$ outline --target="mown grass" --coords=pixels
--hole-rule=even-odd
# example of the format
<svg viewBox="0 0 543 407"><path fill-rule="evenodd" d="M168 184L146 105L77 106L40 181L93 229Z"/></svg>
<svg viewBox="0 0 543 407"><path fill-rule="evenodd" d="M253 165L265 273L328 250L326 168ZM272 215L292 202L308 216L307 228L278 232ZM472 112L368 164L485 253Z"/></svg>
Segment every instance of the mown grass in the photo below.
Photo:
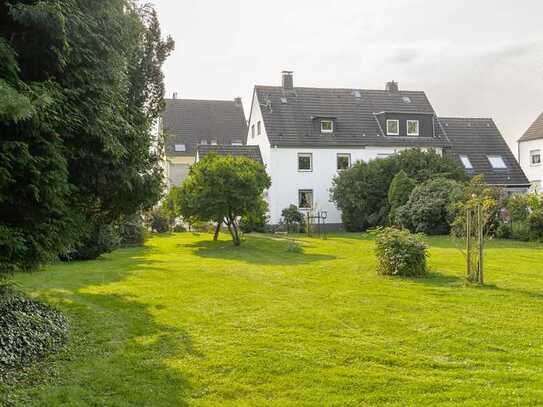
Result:
<svg viewBox="0 0 543 407"><path fill-rule="evenodd" d="M63 351L14 376L9 384L0 385L0 404L48 406L313 405L538 405L543 397L543 245L494 240L487 247L486 287L465 285L463 256L448 238L429 238L431 275L423 279L384 278L376 275L372 238L355 235L334 235L325 240L302 238L303 253L287 250L288 242L263 236L249 237L239 249L226 240L212 243L210 236L187 233L153 238L145 248L123 249L96 261L67 264L56 264L37 274L17 275L17 281L28 294L54 304L66 313L72 323L70 344Z"/></svg>

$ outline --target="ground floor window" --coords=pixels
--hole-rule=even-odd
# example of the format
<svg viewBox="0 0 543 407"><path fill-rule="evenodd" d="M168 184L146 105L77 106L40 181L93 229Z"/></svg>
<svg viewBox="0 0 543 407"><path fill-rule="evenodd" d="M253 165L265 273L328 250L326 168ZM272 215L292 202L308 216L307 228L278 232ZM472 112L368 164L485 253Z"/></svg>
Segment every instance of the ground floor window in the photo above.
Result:
<svg viewBox="0 0 543 407"><path fill-rule="evenodd" d="M342 170L347 169L350 167L351 163L351 155L347 153L345 154L341 153L337 154L337 170Z"/></svg>
<svg viewBox="0 0 543 407"><path fill-rule="evenodd" d="M298 194L299 198L299 202L298 207L301 209L311 209L313 206L313 190L303 189L305 190L299 190Z"/></svg>

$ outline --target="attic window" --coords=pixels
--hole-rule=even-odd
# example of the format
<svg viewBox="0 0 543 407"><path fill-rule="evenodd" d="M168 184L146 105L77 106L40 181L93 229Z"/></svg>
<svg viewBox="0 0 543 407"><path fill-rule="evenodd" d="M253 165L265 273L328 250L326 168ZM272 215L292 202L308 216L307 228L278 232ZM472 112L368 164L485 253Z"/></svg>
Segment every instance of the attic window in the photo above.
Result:
<svg viewBox="0 0 543 407"><path fill-rule="evenodd" d="M387 135L399 135L399 120L394 120L388 119L386 122L386 127Z"/></svg>
<svg viewBox="0 0 543 407"><path fill-rule="evenodd" d="M203 139L200 141L201 146L202 145L207 145L208 144L207 140Z"/></svg>
<svg viewBox="0 0 543 407"><path fill-rule="evenodd" d="M541 165L541 150L531 150L530 153L530 165L533 166L537 166Z"/></svg>
<svg viewBox="0 0 543 407"><path fill-rule="evenodd" d="M334 128L333 121L331 120L321 120L320 124L321 126L321 133L332 133Z"/></svg>
<svg viewBox="0 0 543 407"><path fill-rule="evenodd" d="M353 96L356 98L361 98L361 92L358 90L354 90L353 92Z"/></svg>
<svg viewBox="0 0 543 407"><path fill-rule="evenodd" d="M469 159L467 155L460 155L459 157L465 169L473 169L473 167L470 160Z"/></svg>
<svg viewBox="0 0 543 407"><path fill-rule="evenodd" d="M417 120L407 120L407 135L410 136L419 136L419 121Z"/></svg>
<svg viewBox="0 0 543 407"><path fill-rule="evenodd" d="M175 152L184 152L186 151L186 147L185 144L175 144L174 147Z"/></svg>
<svg viewBox="0 0 543 407"><path fill-rule="evenodd" d="M498 155L489 155L487 157L493 169L506 169L507 167L502 157Z"/></svg>
<svg viewBox="0 0 543 407"><path fill-rule="evenodd" d="M403 96L402 98L403 102L408 104L412 102L411 101L410 97L406 96Z"/></svg>
<svg viewBox="0 0 543 407"><path fill-rule="evenodd" d="M288 102L287 98L285 97L281 97L280 100L282 104L287 104Z"/></svg>
<svg viewBox="0 0 543 407"><path fill-rule="evenodd" d="M231 144L233 145L231 146L241 146L243 145L241 140L239 139L234 139Z"/></svg>
<svg viewBox="0 0 543 407"><path fill-rule="evenodd" d="M218 143L216 139L212 139L211 141L211 145L217 145Z"/></svg>

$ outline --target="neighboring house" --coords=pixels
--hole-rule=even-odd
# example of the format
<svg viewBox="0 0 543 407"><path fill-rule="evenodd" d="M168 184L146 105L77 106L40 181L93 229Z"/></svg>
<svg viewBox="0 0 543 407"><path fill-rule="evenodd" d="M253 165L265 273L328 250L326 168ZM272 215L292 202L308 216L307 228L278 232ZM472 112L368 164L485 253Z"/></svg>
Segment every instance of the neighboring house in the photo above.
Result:
<svg viewBox="0 0 543 407"><path fill-rule="evenodd" d="M177 99L166 99L166 107L161 119L161 126L166 134L164 166L168 191L173 186L179 185L187 177L190 167L196 160L198 146L206 145L213 146L244 146L247 132L247 126L241 98L230 101Z"/></svg>
<svg viewBox="0 0 543 407"><path fill-rule="evenodd" d="M399 90L397 82L389 82L383 90L294 87L292 72L284 71L281 86L255 86L249 121L247 145L259 145L263 161L272 179L272 185L267 195L270 209L270 224L279 224L282 209L294 203L303 210L313 209L328 211L327 224L341 226L341 213L329 200L329 190L334 176L358 160L366 161L388 156L407 148L435 149L439 153L453 154L464 166L469 174L483 173L490 183L499 184L511 190L521 190L529 184L493 122L489 119L439 119L424 92Z"/></svg>
<svg viewBox="0 0 543 407"><path fill-rule="evenodd" d="M542 164L543 144L543 112L518 141L518 155L520 164L531 183L533 192L543 193L543 168Z"/></svg>
<svg viewBox="0 0 543 407"><path fill-rule="evenodd" d="M197 147L196 161L202 160L202 158L211 153L219 155L228 156L243 156L254 160L262 164L263 163L261 155L259 146L253 145L244 145L240 146L232 145L219 146L207 145L201 145Z"/></svg>

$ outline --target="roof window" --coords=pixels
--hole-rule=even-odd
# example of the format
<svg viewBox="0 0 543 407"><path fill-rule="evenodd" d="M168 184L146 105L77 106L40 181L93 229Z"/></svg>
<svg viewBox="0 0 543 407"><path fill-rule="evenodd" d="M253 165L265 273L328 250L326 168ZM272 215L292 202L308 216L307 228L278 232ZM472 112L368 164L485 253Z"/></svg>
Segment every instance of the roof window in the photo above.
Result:
<svg viewBox="0 0 543 407"><path fill-rule="evenodd" d="M473 167L470 160L469 159L467 155L460 155L459 157L465 169L473 169Z"/></svg>
<svg viewBox="0 0 543 407"><path fill-rule="evenodd" d="M186 151L186 147L185 144L175 144L174 147L175 152L184 152Z"/></svg>
<svg viewBox="0 0 543 407"><path fill-rule="evenodd" d="M489 161L493 169L506 169L507 167L502 157L503 156L495 155L488 155L487 158Z"/></svg>

